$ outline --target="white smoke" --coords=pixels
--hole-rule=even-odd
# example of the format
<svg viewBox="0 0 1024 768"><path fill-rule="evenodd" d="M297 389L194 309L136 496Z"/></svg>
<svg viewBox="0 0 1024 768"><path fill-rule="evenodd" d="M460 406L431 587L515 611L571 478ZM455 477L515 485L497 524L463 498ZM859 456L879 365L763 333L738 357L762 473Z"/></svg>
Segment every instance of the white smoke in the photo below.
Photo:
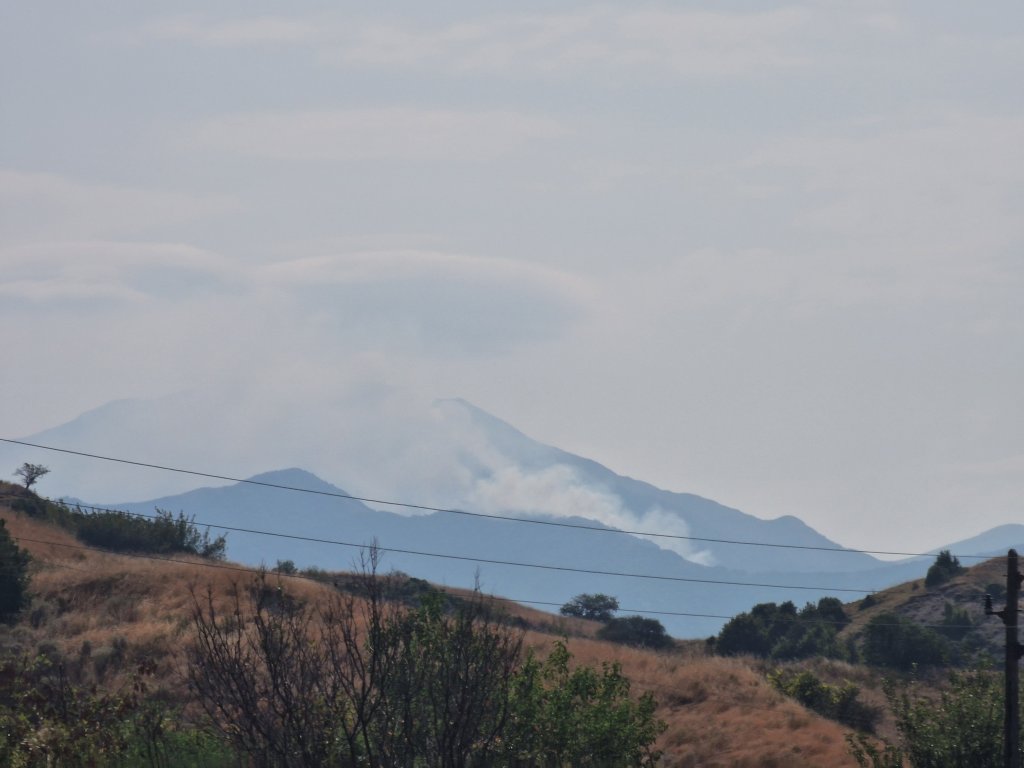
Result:
<svg viewBox="0 0 1024 768"><path fill-rule="evenodd" d="M597 521L611 527L623 530L642 531L679 536L690 536L690 530L685 520L676 514L654 507L639 513L626 507L617 495L583 483L571 467L564 465L554 465L535 472L526 472L517 466L506 466L477 481L470 499L474 509L492 514L513 512L548 515L561 518L578 517ZM660 547L701 565L715 565L711 551L696 549L689 540L639 535Z"/></svg>

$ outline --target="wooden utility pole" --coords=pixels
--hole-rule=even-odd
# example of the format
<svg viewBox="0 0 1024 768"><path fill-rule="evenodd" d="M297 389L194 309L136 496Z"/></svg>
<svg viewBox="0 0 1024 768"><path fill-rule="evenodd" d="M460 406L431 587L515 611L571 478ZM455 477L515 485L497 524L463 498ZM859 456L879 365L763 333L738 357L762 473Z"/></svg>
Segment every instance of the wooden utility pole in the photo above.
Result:
<svg viewBox="0 0 1024 768"><path fill-rule="evenodd" d="M1001 611L992 611L992 598L986 594L985 613L1001 616L1006 628L1005 667L1004 761L1005 768L1021 768L1020 742L1019 675L1019 661L1024 652L1024 648L1018 640L1018 607L1021 585L1024 578L1018 569L1018 555L1015 549L1010 549L1007 558L1007 585L1006 589L1007 601L1005 609Z"/></svg>

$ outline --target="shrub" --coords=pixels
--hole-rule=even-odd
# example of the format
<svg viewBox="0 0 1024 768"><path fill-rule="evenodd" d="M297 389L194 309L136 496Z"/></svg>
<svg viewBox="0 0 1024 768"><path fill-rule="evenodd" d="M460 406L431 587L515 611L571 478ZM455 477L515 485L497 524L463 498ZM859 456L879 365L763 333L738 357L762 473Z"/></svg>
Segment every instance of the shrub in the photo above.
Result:
<svg viewBox="0 0 1024 768"><path fill-rule="evenodd" d="M869 593L861 600L858 606L858 610L864 610L868 608L872 607L878 603L877 599L873 593Z"/></svg>
<svg viewBox="0 0 1024 768"><path fill-rule="evenodd" d="M603 663L600 671L583 666L568 670L572 657L563 643L558 642L546 660L539 662L531 653L514 677L510 724L504 750L505 766L654 766L661 755L650 747L666 726L655 717L655 702L649 693L634 701L629 696L630 685L618 664Z"/></svg>
<svg viewBox="0 0 1024 768"><path fill-rule="evenodd" d="M847 681L840 685L832 685L825 683L812 673L806 670L790 675L780 671L769 673L768 678L773 687L824 717L828 718L865 732L873 732L881 715L880 710L859 700L859 687Z"/></svg>
<svg viewBox="0 0 1024 768"><path fill-rule="evenodd" d="M196 639L188 654L188 679L201 704L226 740L257 764L351 766L431 765L443 768L467 765L510 766L548 765L551 754L580 765L648 766L656 758L649 748L662 727L653 717L654 703L648 696L635 702L628 698L628 684L616 666L568 671L568 653L559 645L544 664L521 654L522 634L510 628L480 594L449 604L439 592L424 593L418 608L390 598L393 586L400 595L408 588L408 577L376 575L376 553L371 553L366 569L352 579L357 589L305 603L268 584L263 573L248 593L235 587L230 609L220 614L211 591L202 598L192 595ZM592 757L608 753L608 763Z"/></svg>
<svg viewBox="0 0 1024 768"><path fill-rule="evenodd" d="M724 655L750 654L764 658L787 659L799 659L814 656L824 656L832 658L848 658L849 652L837 639L838 631L849 622L839 599L824 596L816 604L808 603L799 612L792 602L757 604L750 612L737 615L722 628L714 645L715 652Z"/></svg>
<svg viewBox="0 0 1024 768"><path fill-rule="evenodd" d="M935 561L928 569L925 580L925 586L929 588L937 586L950 580L950 579L966 570L960 563L959 559L952 555L949 550L942 550L937 556Z"/></svg>
<svg viewBox="0 0 1024 768"><path fill-rule="evenodd" d="M30 603L28 591L29 578L28 574L29 554L16 545L8 532L4 520L0 518L0 621L11 621Z"/></svg>
<svg viewBox="0 0 1024 768"><path fill-rule="evenodd" d="M884 666L909 671L914 665L942 665L948 660L950 652L948 643L942 636L930 629L922 627L892 613L887 612L872 618L865 629L864 634L863 656L866 663L877 666Z"/></svg>
<svg viewBox="0 0 1024 768"><path fill-rule="evenodd" d="M30 768L46 766L106 766L141 765L238 766L238 758L199 732L180 729L178 715L147 696L146 680L151 670L142 666L134 672L128 685L122 691L110 692L74 685L65 673L64 665L39 655L36 659L10 658L0 660L0 764Z"/></svg>
<svg viewBox="0 0 1024 768"><path fill-rule="evenodd" d="M947 601L944 605L944 614L942 625L937 631L945 637L954 641L961 640L973 627L972 619L965 608L958 608Z"/></svg>
<svg viewBox="0 0 1024 768"><path fill-rule="evenodd" d="M675 643L667 633L663 625L657 620L636 615L610 619L598 631L596 636L600 639L637 647L660 649L672 647Z"/></svg>
<svg viewBox="0 0 1024 768"><path fill-rule="evenodd" d="M861 738L848 737L852 753L859 765L872 768L901 768L907 761L916 768L975 768L1003 765L1003 686L1001 676L984 667L964 672L950 672L948 688L938 697L915 692L915 682L899 689L892 683L886 683L885 693L894 714L899 738L899 745L885 744L880 750Z"/></svg>
<svg viewBox="0 0 1024 768"><path fill-rule="evenodd" d="M117 551L143 552L161 554L186 553L219 560L225 557L226 539L223 535L211 538L208 529L201 533L194 523L194 518L188 517L181 511L176 517L166 510L157 509L155 518L148 518L120 511L102 511L91 513L76 508L70 511L69 525L79 539L91 545Z"/></svg>

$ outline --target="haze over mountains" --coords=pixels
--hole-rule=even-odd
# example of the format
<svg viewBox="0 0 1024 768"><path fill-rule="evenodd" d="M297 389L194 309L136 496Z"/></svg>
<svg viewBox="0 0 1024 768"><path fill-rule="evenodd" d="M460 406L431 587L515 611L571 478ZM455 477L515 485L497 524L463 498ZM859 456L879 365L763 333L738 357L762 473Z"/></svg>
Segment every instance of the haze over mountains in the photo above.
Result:
<svg viewBox="0 0 1024 768"><path fill-rule="evenodd" d="M421 414L406 406L399 440L384 423L374 428L374 409L346 409L345 415L277 421L271 446L250 439L275 418L254 410L247 421L243 400L211 402L183 395L152 401L119 401L94 410L71 422L25 439L45 445L305 489L304 493L250 484L195 488L212 483L196 476L12 446L0 448L0 458L13 467L25 460L42 462L54 470L41 491L144 513L157 507L196 516L196 522L341 542L352 546L229 531L229 558L253 564L289 559L301 567L348 568L359 558L359 547L376 541L386 550L384 566L451 586L470 586L478 579L485 590L520 600L560 603L583 591L616 594L625 609L712 616L659 616L677 636L713 634L725 617L767 600L803 602L829 593L853 600L859 590L872 590L925 574L928 557L887 564L864 553L826 550L839 546L793 516L764 520L692 494L670 492L618 474L593 461L532 440L510 425L462 400L440 401ZM604 528L587 530L367 504L336 496L347 494L497 515ZM959 552L1001 552L1024 541L1024 525L1004 526L952 547ZM609 529L653 532L691 538L642 538ZM604 575L561 569L647 574L652 579ZM725 540L790 545L786 548L732 544ZM260 468L297 465L304 467L257 473ZM169 437L185 433L197 436L184 444ZM372 399L394 404L388 393L374 393ZM220 429L211 429L213 412ZM741 586L707 582L745 582Z"/></svg>

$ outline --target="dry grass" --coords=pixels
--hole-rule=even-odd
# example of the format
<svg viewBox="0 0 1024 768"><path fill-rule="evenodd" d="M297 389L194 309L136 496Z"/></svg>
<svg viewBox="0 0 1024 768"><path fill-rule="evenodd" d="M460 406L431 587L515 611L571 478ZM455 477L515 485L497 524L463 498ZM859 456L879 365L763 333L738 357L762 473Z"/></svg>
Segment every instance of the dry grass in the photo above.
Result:
<svg viewBox="0 0 1024 768"><path fill-rule="evenodd" d="M81 546L68 533L0 507L9 530L34 557L32 580L33 604L25 619L12 629L0 629L0 646L32 653L49 645L78 665L80 673L106 685L117 680L116 670L144 657L156 663L160 688L171 698L182 693L183 652L191 631L192 589L202 594L209 587L225 609L232 585L249 583L247 573L204 567L199 562L173 563L133 558L58 545ZM705 766L711 768L855 766L846 750L843 727L823 719L775 692L751 660L706 657L699 644L685 644L675 651L658 653L628 648L595 640L596 623L556 616L500 600L508 613L530 624L525 643L544 655L558 637L565 637L577 663L592 665L618 661L636 693L651 691L659 703L658 716L669 725L659 744L665 754L663 764L670 768ZM302 580L288 580L288 589L298 597L313 600L332 594L329 586Z"/></svg>
<svg viewBox="0 0 1024 768"><path fill-rule="evenodd" d="M571 638L567 644L577 663L590 665L617 660L637 692L652 692L659 704L658 715L669 727L658 743L665 753L663 764L670 767L744 768L758 766L794 768L817 766L856 766L856 762L848 755L843 734L849 729L820 717L773 690L751 660L707 656L693 648L683 652L653 652L629 648L585 638ZM530 633L527 638L529 644L542 647L551 643L552 637Z"/></svg>

